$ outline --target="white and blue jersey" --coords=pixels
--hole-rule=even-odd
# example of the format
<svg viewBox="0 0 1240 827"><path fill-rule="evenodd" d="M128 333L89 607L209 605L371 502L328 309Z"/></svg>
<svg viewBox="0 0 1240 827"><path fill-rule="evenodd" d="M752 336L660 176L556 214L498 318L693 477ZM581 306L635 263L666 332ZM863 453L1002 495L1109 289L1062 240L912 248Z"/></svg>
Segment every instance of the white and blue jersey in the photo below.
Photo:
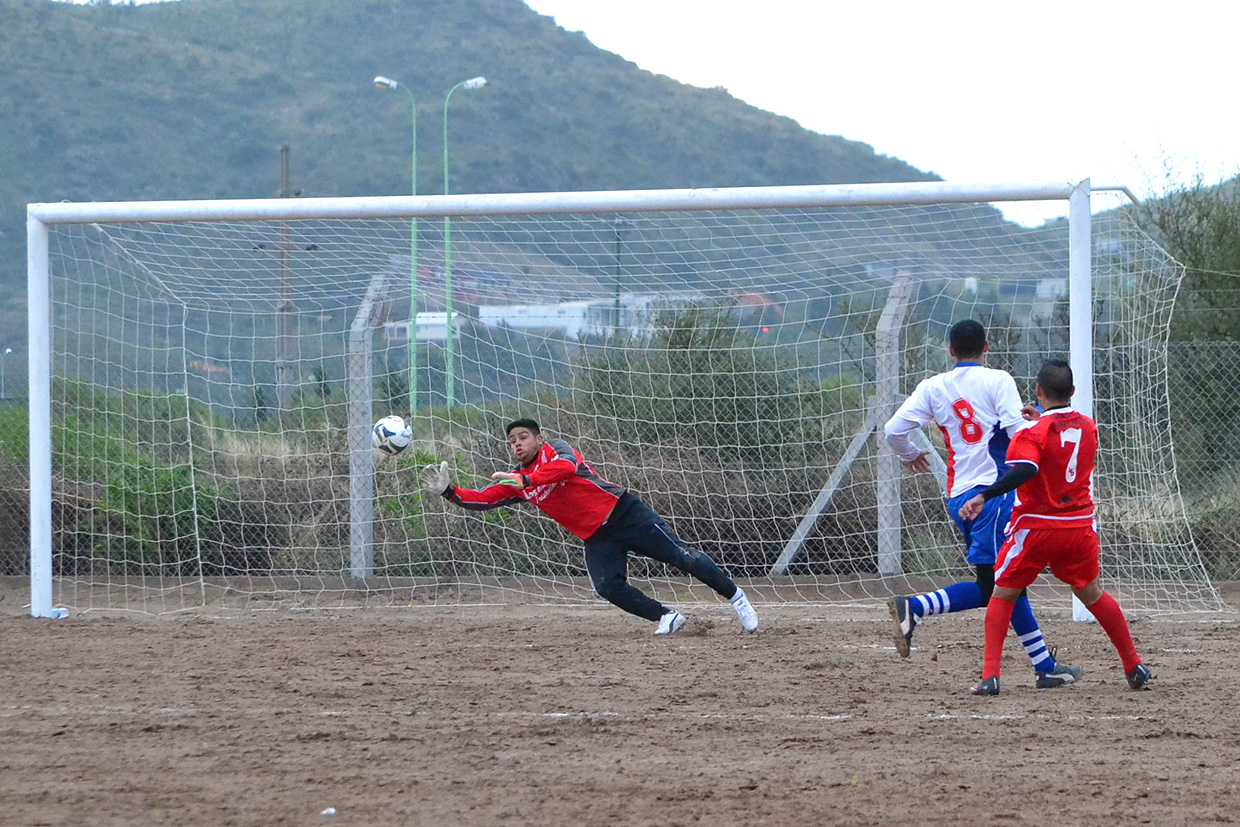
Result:
<svg viewBox="0 0 1240 827"><path fill-rule="evenodd" d="M972 362L960 362L953 369L922 381L885 425L884 431L886 443L902 461L911 462L922 453L908 437L914 431L934 421L941 431L947 451L947 499L949 512L963 533L968 547L968 561L974 564L993 564L1014 500L1010 494L990 500L974 521L962 521L958 514L960 505L979 491L995 482L1006 470L1005 457L1011 435L1026 423L1021 414L1022 404L1014 380L1008 373Z"/></svg>

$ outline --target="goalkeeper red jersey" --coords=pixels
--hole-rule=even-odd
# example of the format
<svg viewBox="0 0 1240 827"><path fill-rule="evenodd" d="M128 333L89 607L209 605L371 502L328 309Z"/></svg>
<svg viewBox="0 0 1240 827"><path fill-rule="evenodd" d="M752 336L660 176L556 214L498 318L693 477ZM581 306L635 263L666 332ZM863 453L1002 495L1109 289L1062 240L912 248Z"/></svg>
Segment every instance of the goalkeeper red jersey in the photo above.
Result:
<svg viewBox="0 0 1240 827"><path fill-rule="evenodd" d="M599 477L578 452L564 440L553 439L545 441L533 462L514 470L528 477L530 485L523 489L514 489L511 485L494 484L478 491L455 486L448 498L467 510L485 510L526 501L537 507L567 530L582 539L590 537L606 522L621 495L626 492L623 487Z"/></svg>
<svg viewBox="0 0 1240 827"><path fill-rule="evenodd" d="M1034 464L1038 475L1018 487L1008 532L1026 528L1068 528L1093 526L1094 502L1092 498L1092 477L1098 444L1096 425L1091 418L1070 408L1054 408L1043 413L1039 419L1015 433L1007 452L1008 464L1023 462Z"/></svg>

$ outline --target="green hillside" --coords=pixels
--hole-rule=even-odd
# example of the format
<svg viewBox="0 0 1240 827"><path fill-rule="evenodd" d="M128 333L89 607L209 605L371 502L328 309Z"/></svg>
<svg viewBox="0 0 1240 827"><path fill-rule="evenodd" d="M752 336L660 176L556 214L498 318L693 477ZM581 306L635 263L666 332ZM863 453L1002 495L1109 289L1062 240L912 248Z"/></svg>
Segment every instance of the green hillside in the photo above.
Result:
<svg viewBox="0 0 1240 827"><path fill-rule="evenodd" d="M144 5L76 5L48 0L0 0L0 244L0 346L14 344L10 375L24 374L25 343L25 205L29 202L274 197L279 192L279 145L290 146L292 188L306 196L402 194L409 192L410 96L374 88L372 79L382 73L411 88L418 104L419 193L442 193L442 122L444 93L460 80L483 74L487 87L454 94L450 110L452 192L539 191L932 180L931 176L856 141L809 132L790 119L759 110L719 90L694 88L644 70L562 29L518 0L184 0Z"/></svg>
<svg viewBox="0 0 1240 827"><path fill-rule="evenodd" d="M877 155L865 144L808 132L787 118L760 111L718 90L697 89L639 69L513 0L192 0L144 5L73 5L45 0L0 0L0 101L7 115L0 122L0 241L5 246L0 283L12 286L23 270L24 205L30 201L266 197L278 194L278 144L291 146L293 187L306 195L404 194L409 190L409 97L372 86L376 73L408 83L418 103L421 193L442 192L442 97L456 81L484 74L488 87L455 95L452 102L452 190L456 192L562 190L919 180L933 178L897 160Z"/></svg>

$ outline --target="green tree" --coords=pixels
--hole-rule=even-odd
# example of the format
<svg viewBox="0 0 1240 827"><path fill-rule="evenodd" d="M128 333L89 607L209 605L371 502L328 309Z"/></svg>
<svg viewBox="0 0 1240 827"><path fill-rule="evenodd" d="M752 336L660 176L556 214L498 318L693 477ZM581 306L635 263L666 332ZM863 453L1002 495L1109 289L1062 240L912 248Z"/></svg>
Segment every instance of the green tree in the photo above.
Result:
<svg viewBox="0 0 1240 827"><path fill-rule="evenodd" d="M1188 186L1174 186L1169 170L1165 195L1149 200L1136 211L1137 220L1144 230L1160 241L1168 252L1186 267L1186 279L1173 323L1172 337L1177 340L1240 340L1240 314L1235 313L1236 291L1240 286L1240 176L1219 185L1206 185L1200 171Z"/></svg>
<svg viewBox="0 0 1240 827"><path fill-rule="evenodd" d="M822 419L839 413L837 393L805 381L797 367L793 348L782 350L760 343L757 337L742 327L735 307L691 306L660 312L654 323L655 332L649 343L620 335L592 352L580 367L579 386L585 390L586 409L615 430L615 438L634 437L640 442L687 445L720 467L743 467L748 471L805 465L806 457L793 455L795 446L821 444Z"/></svg>

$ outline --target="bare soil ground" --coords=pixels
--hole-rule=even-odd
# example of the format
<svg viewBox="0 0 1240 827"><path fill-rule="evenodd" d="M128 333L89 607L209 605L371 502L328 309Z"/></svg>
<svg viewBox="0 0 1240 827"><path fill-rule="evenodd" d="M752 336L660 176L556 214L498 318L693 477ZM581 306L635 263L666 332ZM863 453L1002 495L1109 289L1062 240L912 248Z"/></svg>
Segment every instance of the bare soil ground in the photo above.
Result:
<svg viewBox="0 0 1240 827"><path fill-rule="evenodd" d="M910 660L895 655L886 609L760 605L760 632L745 636L726 605L695 608L681 633L656 639L651 626L614 609L535 606L248 612L230 617L80 615L57 621L30 619L21 587L6 586L0 599L0 824L7 825L819 825L1227 824L1240 822L1240 625L1232 613L1170 621L1131 618L1139 649L1157 675L1150 692L1128 691L1115 653L1096 623L1072 623L1066 612L1042 611L1044 630L1063 660L1086 667L1085 680L1070 688L1036 692L1025 656L1011 636L1005 654L1002 696L980 699L967 693L981 666L982 612L932 618L917 631Z"/></svg>

